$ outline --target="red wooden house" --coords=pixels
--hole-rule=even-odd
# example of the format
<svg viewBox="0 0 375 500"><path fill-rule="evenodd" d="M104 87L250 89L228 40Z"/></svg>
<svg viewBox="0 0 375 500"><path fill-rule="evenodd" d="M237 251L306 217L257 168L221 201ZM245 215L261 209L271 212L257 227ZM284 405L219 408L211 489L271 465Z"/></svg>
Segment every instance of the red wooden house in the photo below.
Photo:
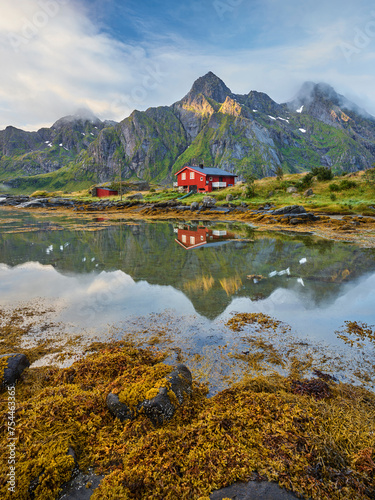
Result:
<svg viewBox="0 0 375 500"><path fill-rule="evenodd" d="M222 241L234 239L235 237L234 233L229 233L225 230L213 230L203 226L193 227L188 226L177 229L177 238L174 240L187 250L196 248L204 245L217 243Z"/></svg>
<svg viewBox="0 0 375 500"><path fill-rule="evenodd" d="M207 168L202 165L198 166L186 166L176 173L177 179L175 186L182 187L187 191L202 192L210 192L216 189L224 188L235 184L236 175L232 173L216 168Z"/></svg>

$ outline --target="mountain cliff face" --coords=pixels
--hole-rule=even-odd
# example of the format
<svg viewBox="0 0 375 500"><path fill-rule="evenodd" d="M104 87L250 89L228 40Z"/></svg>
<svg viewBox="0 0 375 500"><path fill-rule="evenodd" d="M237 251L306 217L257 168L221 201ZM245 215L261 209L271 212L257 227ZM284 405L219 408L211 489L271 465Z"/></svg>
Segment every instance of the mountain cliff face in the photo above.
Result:
<svg viewBox="0 0 375 500"><path fill-rule="evenodd" d="M62 173L66 180L84 181L88 179L92 182L111 180L121 172L123 179L136 178L170 183L175 172L185 164L195 161L234 172L240 175L253 171L258 177L273 175L278 167L289 173L305 171L320 165L329 166L337 173L368 168L375 162L375 118L370 115L326 84L305 83L294 100L280 105L264 93L252 91L244 95L234 94L214 73L210 72L195 82L186 96L171 106L151 108L143 112L136 111L118 124L103 122L92 116L78 116L63 118L50 128L28 133L9 127L0 133L0 180L46 172L54 172L42 177L45 185Z"/></svg>
<svg viewBox="0 0 375 500"><path fill-rule="evenodd" d="M0 132L0 179L11 178L15 176L27 176L56 171L76 159L80 152L87 149L99 134L100 130L108 126L111 122L102 122L88 111L81 110L77 114L59 119L51 128L43 128L35 132L27 132L10 126Z"/></svg>

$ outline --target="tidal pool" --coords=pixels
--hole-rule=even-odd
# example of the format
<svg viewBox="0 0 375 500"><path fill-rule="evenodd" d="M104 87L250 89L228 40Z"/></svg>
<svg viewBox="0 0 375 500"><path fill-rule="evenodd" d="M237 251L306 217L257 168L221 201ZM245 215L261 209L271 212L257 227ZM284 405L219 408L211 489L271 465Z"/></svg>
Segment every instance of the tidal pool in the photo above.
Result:
<svg viewBox="0 0 375 500"><path fill-rule="evenodd" d="M360 322L374 328L375 320L375 250L360 248L350 244L330 241L299 233L257 232L247 224L214 222L151 222L132 220L111 220L109 213L102 217L37 215L0 209L0 307L46 302L56 309L54 320L64 332L85 332L89 336L95 334L100 337L130 335L146 343L151 340L187 362L196 374L218 388L225 386L225 380L234 380L245 366L257 369L246 353L263 352L263 356L258 356L258 368L286 370L296 356L302 356L311 366L331 370L341 379L372 386L367 377L375 367L374 346L371 338L352 344L339 336L347 321ZM236 313L263 313L281 322L277 329L259 328L259 324L246 324L238 331L234 331L225 324ZM266 354L271 349L277 349L284 362L272 364Z"/></svg>

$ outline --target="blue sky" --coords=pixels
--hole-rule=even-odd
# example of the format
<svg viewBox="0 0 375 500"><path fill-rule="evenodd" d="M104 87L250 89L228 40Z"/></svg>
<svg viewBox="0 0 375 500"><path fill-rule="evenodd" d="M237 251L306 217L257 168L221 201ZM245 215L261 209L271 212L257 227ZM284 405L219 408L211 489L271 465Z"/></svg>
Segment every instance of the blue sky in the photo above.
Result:
<svg viewBox="0 0 375 500"><path fill-rule="evenodd" d="M141 0L2 0L0 11L0 64L3 69L0 73L0 128L11 125L30 130L50 125L57 119L82 107L89 108L102 119L122 120L135 109L143 110L150 106L169 105L183 97L189 90L195 79L212 70L236 93L247 93L251 90L264 91L279 103L290 100L306 80L327 82L375 115L375 4L368 0L223 0L157 1Z"/></svg>

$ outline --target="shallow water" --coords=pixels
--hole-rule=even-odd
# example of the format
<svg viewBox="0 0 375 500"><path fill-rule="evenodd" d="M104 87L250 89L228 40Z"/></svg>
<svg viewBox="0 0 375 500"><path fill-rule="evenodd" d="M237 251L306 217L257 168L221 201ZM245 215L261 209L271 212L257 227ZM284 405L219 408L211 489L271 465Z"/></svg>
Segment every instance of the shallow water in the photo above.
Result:
<svg viewBox="0 0 375 500"><path fill-rule="evenodd" d="M291 326L290 332L273 335L263 332L274 344L307 345L307 349L331 359L338 358L363 364L364 350L370 364L375 346L368 341L361 350L348 347L336 334L348 320L375 325L375 251L348 244L320 239L310 235L256 232L249 225L237 223L200 223L125 221L111 221L109 216L97 219L90 217L35 216L24 212L0 210L0 307L35 300L49 301L61 305L55 319L76 329L95 331L100 334L134 332L147 338L163 330L168 337L171 348L182 348L191 361L194 355L204 355L207 360L218 347L245 349L247 336L255 332L248 326L244 334L233 333L224 323L235 313L265 313ZM226 369L230 371L230 360L225 357Z"/></svg>

